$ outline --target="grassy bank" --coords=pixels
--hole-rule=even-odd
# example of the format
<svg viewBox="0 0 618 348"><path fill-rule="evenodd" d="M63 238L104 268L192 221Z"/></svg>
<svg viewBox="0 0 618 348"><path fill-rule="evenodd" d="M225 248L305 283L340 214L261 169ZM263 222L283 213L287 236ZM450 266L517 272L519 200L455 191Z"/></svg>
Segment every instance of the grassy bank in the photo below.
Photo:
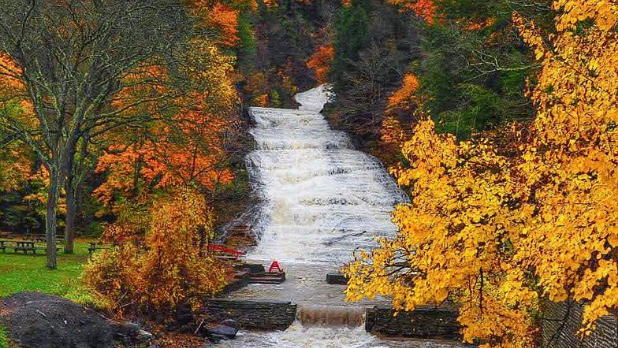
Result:
<svg viewBox="0 0 618 348"><path fill-rule="evenodd" d="M2 324L0 324L0 348L8 348L9 346L9 340L7 335L6 330Z"/></svg>
<svg viewBox="0 0 618 348"><path fill-rule="evenodd" d="M37 291L66 297L81 302L88 302L92 301L89 294L83 287L80 279L83 264L88 261L88 244L83 241L76 243L75 254L65 255L61 251L58 255L58 270L49 270L45 267L46 263L46 254L36 255L30 255L16 254L9 250L5 253L0 252L0 297L5 297L22 291Z"/></svg>

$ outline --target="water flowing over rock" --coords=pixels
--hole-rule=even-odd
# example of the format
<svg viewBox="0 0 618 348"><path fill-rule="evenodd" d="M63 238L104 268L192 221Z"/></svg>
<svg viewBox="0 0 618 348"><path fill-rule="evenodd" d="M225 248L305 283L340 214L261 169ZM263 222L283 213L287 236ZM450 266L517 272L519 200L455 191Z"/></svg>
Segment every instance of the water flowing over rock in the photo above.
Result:
<svg viewBox="0 0 618 348"><path fill-rule="evenodd" d="M297 95L296 99L301 105L299 110L263 108L251 108L251 114L257 125L252 131L258 149L248 156L247 161L251 176L261 192L265 203L258 228L261 238L259 245L249 256L253 259L269 260L274 259L287 262L324 262L341 264L350 260L356 248L372 246L375 235L394 235L396 230L390 214L395 205L407 199L379 161L371 156L353 149L349 136L343 132L331 130L323 115L319 113L329 98L325 85L314 89Z"/></svg>
<svg viewBox="0 0 618 348"><path fill-rule="evenodd" d="M329 96L325 85L295 96L301 106L298 110L263 108L251 108L250 112L256 123L252 132L258 148L247 157L247 164L254 187L260 192L264 203L254 232L261 237L258 246L249 253L248 258L265 263L276 258L287 273L287 281L279 285L255 284L233 293L229 297L240 301L274 299L297 304L296 321L286 331L272 332L240 332L235 340L221 343L220 348L444 348L461 347L457 343L426 340L411 340L401 341L380 339L364 330L365 308L370 303L354 304L343 302L343 285L333 285L326 282L326 274L336 272L351 258L355 249L374 246L374 235L395 236L396 228L391 219L391 212L396 204L408 200L377 159L354 149L347 134L330 129L328 123L320 113Z"/></svg>
<svg viewBox="0 0 618 348"><path fill-rule="evenodd" d="M317 326L328 327L350 327L355 328L361 326L364 322L365 308L359 307L328 306L322 305L315 305L313 306L303 306L299 308L297 316L300 323L305 327Z"/></svg>

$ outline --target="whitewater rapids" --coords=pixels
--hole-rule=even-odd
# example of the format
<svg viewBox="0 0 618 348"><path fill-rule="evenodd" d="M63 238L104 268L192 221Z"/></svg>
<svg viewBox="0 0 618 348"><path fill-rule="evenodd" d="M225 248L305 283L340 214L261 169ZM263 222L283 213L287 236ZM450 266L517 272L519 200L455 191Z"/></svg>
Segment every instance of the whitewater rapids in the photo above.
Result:
<svg viewBox="0 0 618 348"><path fill-rule="evenodd" d="M272 299L289 301L299 305L296 322L284 332L241 332L236 340L222 342L218 347L225 348L443 348L463 347L457 343L428 340L385 340L367 333L364 328L364 307L375 303L352 304L344 302L343 286L325 284L325 273L336 271L346 262L351 260L356 249L375 246L375 236L394 236L397 230L390 217L395 205L408 200L377 159L354 149L348 134L331 129L321 112L330 97L326 87L321 86L295 96L300 109L251 108L250 112L257 126L251 131L258 148L247 157L247 165L254 188L261 194L263 203L255 232L261 238L258 245L246 258L266 264L275 259L286 269L287 281L279 285L267 285L255 284L231 294L230 298L245 299Z"/></svg>
<svg viewBox="0 0 618 348"><path fill-rule="evenodd" d="M325 85L296 95L297 102L301 105L298 110L266 108L251 108L250 112L257 125L251 132L258 148L246 158L251 178L261 193L264 204L256 231L261 237L258 247L249 254L249 259L264 260L276 259L285 263L323 263L342 264L351 259L355 249L373 246L375 235L392 236L397 230L391 219L391 213L396 204L407 200L387 171L376 158L354 149L349 136L344 132L332 130L320 112L330 97Z"/></svg>

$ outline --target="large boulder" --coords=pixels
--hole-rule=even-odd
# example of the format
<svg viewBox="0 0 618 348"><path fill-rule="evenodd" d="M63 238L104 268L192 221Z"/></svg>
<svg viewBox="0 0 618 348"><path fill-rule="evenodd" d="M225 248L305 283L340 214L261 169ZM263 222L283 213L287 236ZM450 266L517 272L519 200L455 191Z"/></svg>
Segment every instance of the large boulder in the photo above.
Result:
<svg viewBox="0 0 618 348"><path fill-rule="evenodd" d="M104 348L113 347L117 344L128 346L145 342L138 342L146 337L137 324L121 324L108 319L94 310L87 308L65 299L56 296L32 292L24 292L5 298L0 304L0 321L8 330L9 337L20 347L27 348Z"/></svg>

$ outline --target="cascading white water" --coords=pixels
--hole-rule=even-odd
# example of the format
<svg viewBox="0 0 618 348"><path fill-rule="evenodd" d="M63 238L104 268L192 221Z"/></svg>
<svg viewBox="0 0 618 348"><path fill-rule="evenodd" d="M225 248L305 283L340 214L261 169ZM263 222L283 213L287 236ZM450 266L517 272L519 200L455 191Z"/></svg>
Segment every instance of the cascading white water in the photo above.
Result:
<svg viewBox="0 0 618 348"><path fill-rule="evenodd" d="M349 137L343 132L331 130L320 112L329 97L324 85L295 96L301 106L298 110L263 108L251 108L251 113L257 125L251 132L257 144L257 150L250 154L247 159L252 178L258 183L265 203L260 224L258 228L261 238L259 245L248 257L255 259L266 260L275 259L285 262L322 262L342 264L350 259L355 248L372 246L374 235L391 235L396 232L390 214L396 204L406 199L380 163L373 157L354 149Z"/></svg>
<svg viewBox="0 0 618 348"><path fill-rule="evenodd" d="M382 340L366 332L363 327L334 329L327 327L304 327L297 322L284 332L250 333L241 333L236 340L222 342L216 347L221 348L465 348L461 345L453 342L431 340Z"/></svg>
<svg viewBox="0 0 618 348"><path fill-rule="evenodd" d="M287 300L299 304L298 319L287 331L266 333L242 332L236 340L220 343L221 348L445 348L460 347L457 343L425 340L382 340L366 332L362 324L364 320L364 307L353 307L343 302L342 286L325 284L325 274L336 270L352 258L354 249L373 245L375 235L393 235L397 231L389 216L395 205L407 199L380 163L375 158L354 149L348 136L342 132L331 130L320 112L328 98L324 85L295 96L301 107L297 110L262 108L252 108L251 113L257 125L252 131L258 148L247 157L247 165L256 188L261 192L264 203L256 232L261 236L259 244L247 257L265 262L276 259L286 268L288 280L280 286L255 285L232 294L238 298L263 298Z"/></svg>

